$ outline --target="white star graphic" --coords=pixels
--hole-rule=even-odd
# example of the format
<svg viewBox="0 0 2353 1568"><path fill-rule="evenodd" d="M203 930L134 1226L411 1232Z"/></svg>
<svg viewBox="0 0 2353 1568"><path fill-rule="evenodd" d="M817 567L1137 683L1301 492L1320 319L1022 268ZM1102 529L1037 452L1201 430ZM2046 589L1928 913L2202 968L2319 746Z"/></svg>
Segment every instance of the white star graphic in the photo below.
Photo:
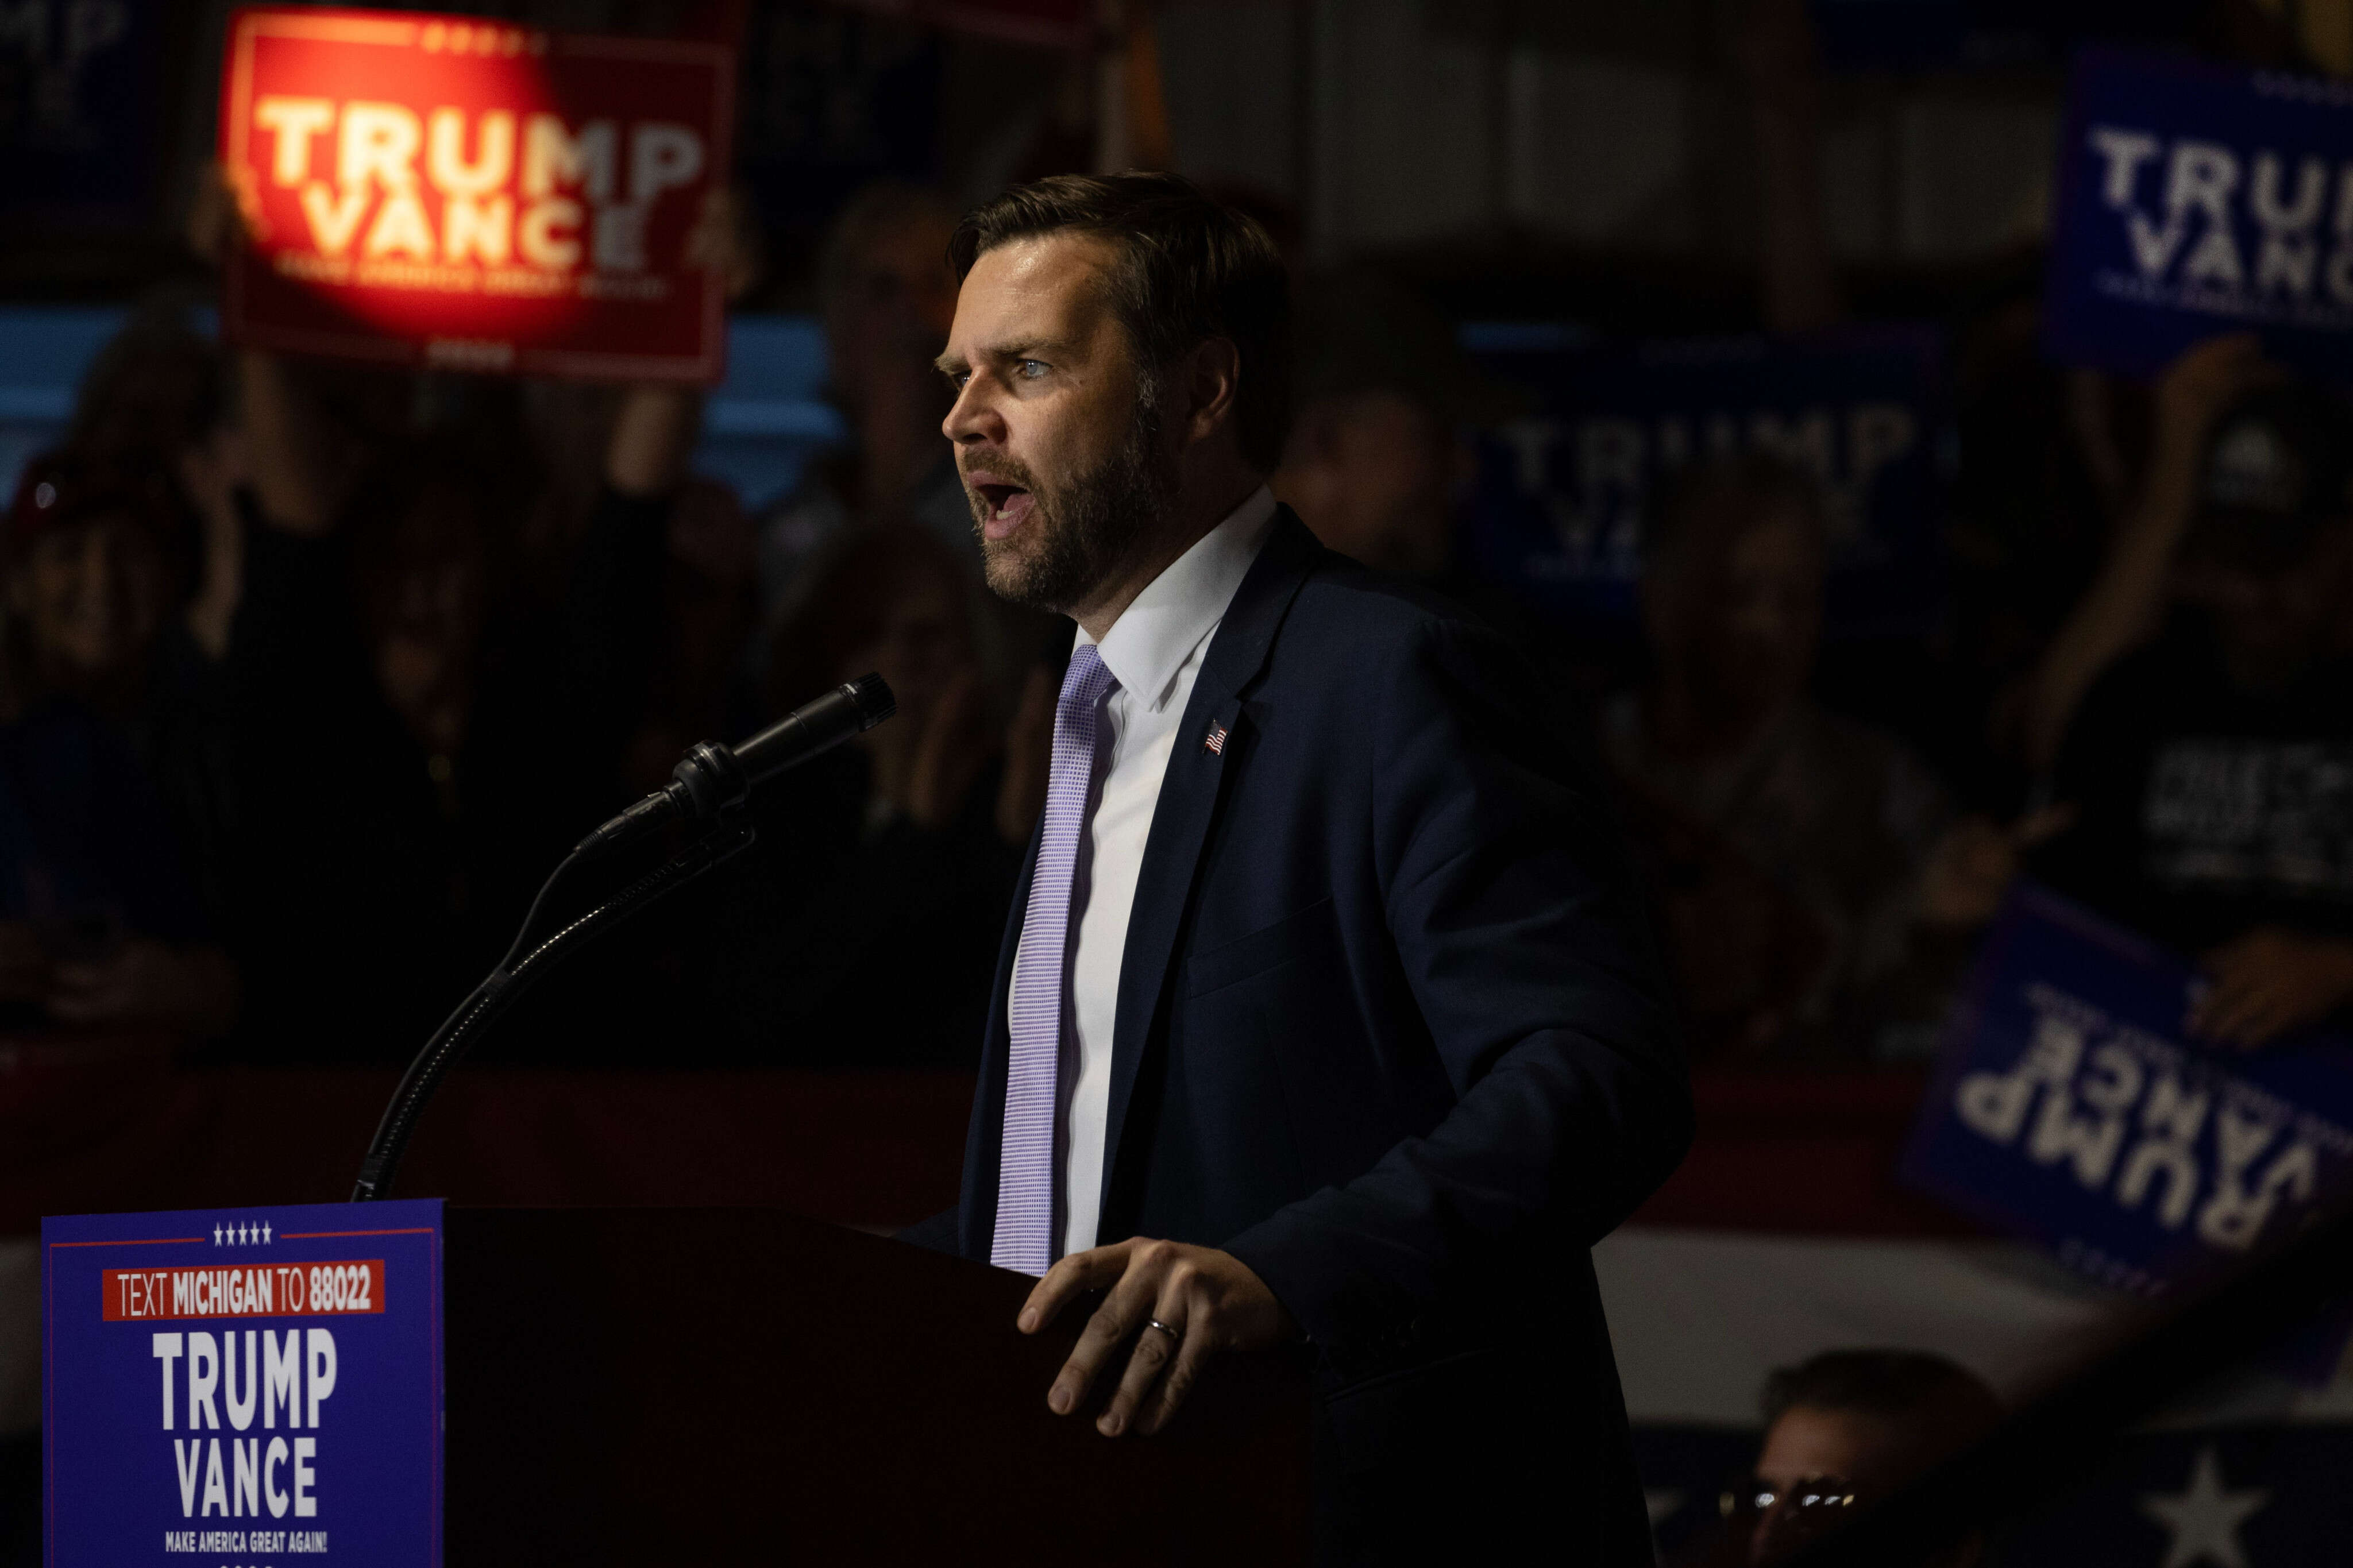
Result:
<svg viewBox="0 0 2353 1568"><path fill-rule="evenodd" d="M224 1233L221 1226L216 1224L214 1230L214 1237L216 1247L222 1245Z"/></svg>
<svg viewBox="0 0 2353 1568"><path fill-rule="evenodd" d="M2193 1564L2211 1563L2221 1568L2252 1568L2236 1535L2241 1523L2267 1504L2270 1494L2266 1489L2226 1491L2216 1448L2210 1444L2199 1453L2184 1491L2179 1494L2142 1494L2141 1509L2172 1533L2162 1568L2189 1568Z"/></svg>
<svg viewBox="0 0 2353 1568"><path fill-rule="evenodd" d="M249 1226L240 1225L238 1228L238 1237L240 1245L248 1244L251 1238Z"/></svg>
<svg viewBox="0 0 2353 1568"><path fill-rule="evenodd" d="M270 1228L269 1223L265 1220L260 1226L260 1234L263 1243L266 1244L269 1241Z"/></svg>

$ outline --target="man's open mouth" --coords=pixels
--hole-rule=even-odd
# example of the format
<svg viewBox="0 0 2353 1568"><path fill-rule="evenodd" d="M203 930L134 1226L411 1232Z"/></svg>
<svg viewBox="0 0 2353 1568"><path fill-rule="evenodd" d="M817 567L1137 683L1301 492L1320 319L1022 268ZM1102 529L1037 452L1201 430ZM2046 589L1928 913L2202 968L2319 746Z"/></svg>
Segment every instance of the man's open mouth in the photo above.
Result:
<svg viewBox="0 0 2353 1568"><path fill-rule="evenodd" d="M982 498L988 510L983 522L984 536L991 540L1004 538L1018 527L1029 516L1034 506L1034 497L1027 488L986 473L971 475L969 481L974 491Z"/></svg>

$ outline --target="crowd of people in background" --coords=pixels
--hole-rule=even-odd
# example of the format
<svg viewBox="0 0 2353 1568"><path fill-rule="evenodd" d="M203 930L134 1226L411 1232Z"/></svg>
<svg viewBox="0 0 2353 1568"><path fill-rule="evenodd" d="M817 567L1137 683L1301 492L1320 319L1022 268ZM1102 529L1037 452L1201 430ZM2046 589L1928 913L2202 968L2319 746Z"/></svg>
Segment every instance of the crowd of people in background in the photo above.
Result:
<svg viewBox="0 0 2353 1568"><path fill-rule="evenodd" d="M758 846L527 1008L493 1050L527 1061L946 1066L972 1059L1007 905L1041 795L1060 629L985 592L966 500L938 426L951 394L934 364L955 307L944 251L956 212L932 191L883 184L842 211L816 268L828 383L849 436L759 516L688 467L701 413L691 391L399 374L217 346L167 308L143 310L89 374L69 437L24 472L6 530L5 722L0 725L0 998L16 1027L151 1033L234 1059L344 1064L399 1059L502 951L541 878L587 827L653 787L694 741L744 733L869 668L897 693L897 719L757 800ZM1997 303L1955 329L1961 459L1950 519L1950 604L1897 702L1841 702L1822 610L1832 547L1818 477L1763 452L1700 460L1670 478L1649 509L1637 635L1598 659L1593 628L1548 624L1466 568L1459 542L1472 431L1513 407L1459 350L1453 327L1398 280L1362 268L1300 278L1294 431L1273 487L1330 546L1487 614L1578 694L1652 882L1701 1063L1852 1065L1925 1057L1978 934L2022 873L2206 960L2214 981L2194 1023L2219 1042L2253 1047L2331 1017L2353 990L2353 415L2236 336L2195 348L2147 389L2039 361L2031 299ZM716 200L695 234L696 255L740 290L758 277L758 247L734 202ZM236 208L216 194L191 220L200 255L230 243Z"/></svg>

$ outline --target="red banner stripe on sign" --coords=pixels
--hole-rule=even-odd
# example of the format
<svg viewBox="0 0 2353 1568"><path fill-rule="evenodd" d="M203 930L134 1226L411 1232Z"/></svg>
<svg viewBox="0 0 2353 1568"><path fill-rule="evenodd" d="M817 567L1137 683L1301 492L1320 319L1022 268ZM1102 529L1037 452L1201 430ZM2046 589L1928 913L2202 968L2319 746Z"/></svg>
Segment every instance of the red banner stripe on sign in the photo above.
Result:
<svg viewBox="0 0 2353 1568"><path fill-rule="evenodd" d="M103 1321L118 1321L380 1314L385 1310L385 1265L382 1259L337 1262L238 1265L104 1270L101 1282Z"/></svg>

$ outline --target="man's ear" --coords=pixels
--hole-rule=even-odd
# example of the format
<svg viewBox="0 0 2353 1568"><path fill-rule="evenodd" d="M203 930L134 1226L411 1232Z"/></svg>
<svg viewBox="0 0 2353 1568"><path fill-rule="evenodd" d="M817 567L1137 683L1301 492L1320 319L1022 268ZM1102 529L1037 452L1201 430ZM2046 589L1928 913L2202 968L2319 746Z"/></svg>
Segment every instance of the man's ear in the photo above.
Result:
<svg viewBox="0 0 2353 1568"><path fill-rule="evenodd" d="M1240 376L1239 351L1229 340L1213 337L1196 346L1185 359L1178 380L1185 416L1185 436L1187 446L1207 438L1233 419Z"/></svg>

